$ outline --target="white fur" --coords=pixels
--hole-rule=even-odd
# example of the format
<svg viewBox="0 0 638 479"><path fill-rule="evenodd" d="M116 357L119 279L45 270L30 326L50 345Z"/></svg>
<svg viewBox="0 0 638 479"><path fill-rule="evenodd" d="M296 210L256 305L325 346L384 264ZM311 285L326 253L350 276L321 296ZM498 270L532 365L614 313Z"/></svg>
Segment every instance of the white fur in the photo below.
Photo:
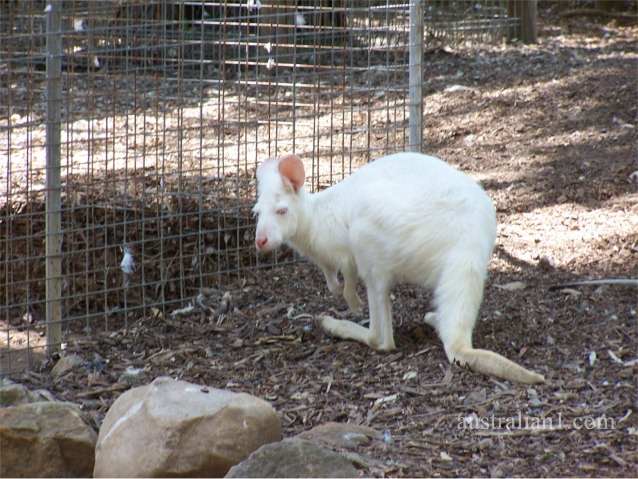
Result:
<svg viewBox="0 0 638 479"><path fill-rule="evenodd" d="M472 348L472 333L482 298L484 282L496 235L496 221L494 208L488 196L474 180L437 158L415 153L400 153L381 158L364 166L337 185L315 194L309 194L302 188L297 191L279 173L277 160L266 161L258 169L258 200L254 209L258 216L256 239L258 250L269 251L285 243L314 261L322 269L332 294L342 294L353 312L361 311L361 302L356 292L357 279L361 278L366 286L370 313L370 329L351 322L323 316L322 325L331 335L363 342L378 350L393 350L395 346L392 329L390 290L396 283L410 283L434 289L436 314L428 314L427 322L436 328L450 361L458 361L482 372L525 382L542 382L542 376L533 373L492 352ZM339 283L338 272L344 277L343 285ZM514 372L500 371L515 368Z"/></svg>

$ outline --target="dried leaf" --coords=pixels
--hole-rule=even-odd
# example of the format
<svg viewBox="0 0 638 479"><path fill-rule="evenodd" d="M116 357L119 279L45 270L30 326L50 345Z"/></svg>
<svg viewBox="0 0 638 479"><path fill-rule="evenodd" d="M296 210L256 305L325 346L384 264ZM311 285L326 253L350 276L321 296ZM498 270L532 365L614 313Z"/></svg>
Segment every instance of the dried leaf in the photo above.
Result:
<svg viewBox="0 0 638 479"><path fill-rule="evenodd" d="M480 403L487 401L487 393L485 388L483 388L470 392L463 400L463 405L468 405Z"/></svg>
<svg viewBox="0 0 638 479"><path fill-rule="evenodd" d="M415 371L407 371L403 376L403 380L408 380L415 379L417 376L417 372Z"/></svg>
<svg viewBox="0 0 638 479"><path fill-rule="evenodd" d="M450 462L453 460L451 456L444 451L441 451L440 454L441 461Z"/></svg>
<svg viewBox="0 0 638 479"><path fill-rule="evenodd" d="M308 399L309 395L310 394L306 391L302 392L297 392L291 395L290 398L293 400L303 400Z"/></svg>
<svg viewBox="0 0 638 479"><path fill-rule="evenodd" d="M615 362L619 364L624 365L624 362L615 354L610 350L608 350L608 354L611 359Z"/></svg>
<svg viewBox="0 0 638 479"><path fill-rule="evenodd" d="M396 393L391 395L379 398L374 402L373 408L379 407L380 405L388 403L391 403L397 400L398 396L400 396Z"/></svg>

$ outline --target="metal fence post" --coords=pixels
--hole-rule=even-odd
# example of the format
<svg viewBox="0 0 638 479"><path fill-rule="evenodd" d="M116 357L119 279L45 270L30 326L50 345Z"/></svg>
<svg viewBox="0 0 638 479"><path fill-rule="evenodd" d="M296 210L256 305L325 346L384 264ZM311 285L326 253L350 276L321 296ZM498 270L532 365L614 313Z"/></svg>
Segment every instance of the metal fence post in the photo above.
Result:
<svg viewBox="0 0 638 479"><path fill-rule="evenodd" d="M517 17L519 21L514 27L510 28L509 35L509 40L518 39L526 44L538 43L538 34L537 17L538 15L537 0L509 0L507 5L508 11L508 16L513 17Z"/></svg>
<svg viewBox="0 0 638 479"><path fill-rule="evenodd" d="M419 152L422 150L423 135L423 49L424 13L423 0L410 0L409 68L409 150Z"/></svg>
<svg viewBox="0 0 638 479"><path fill-rule="evenodd" d="M61 17L60 10L62 3L58 0L50 0L45 8L47 29L46 44L47 53L46 62L46 91L47 97L46 142L46 311L47 337L47 354L51 354L59 349L62 340L61 319L61 287L62 283L61 254L62 238L61 223L61 123L62 88L61 69L62 47Z"/></svg>

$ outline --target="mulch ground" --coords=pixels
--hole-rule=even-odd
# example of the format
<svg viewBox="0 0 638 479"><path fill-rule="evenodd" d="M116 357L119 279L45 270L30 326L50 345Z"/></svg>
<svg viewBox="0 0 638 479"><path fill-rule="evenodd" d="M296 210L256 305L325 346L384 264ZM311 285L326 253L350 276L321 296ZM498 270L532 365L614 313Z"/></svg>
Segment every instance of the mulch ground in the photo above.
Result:
<svg viewBox="0 0 638 479"><path fill-rule="evenodd" d="M155 311L124 329L71 336L66 349L84 356L89 365L53 381L48 372L51 364L14 378L30 386L48 388L56 397L81 404L98 424L124 387L117 381L128 366L144 368L147 378L165 375L222 388L247 392L269 400L281 415L286 437L328 421L362 423L386 432L385 438L357 451L370 462L369 475L382 476L636 476L638 468L638 288L614 285L551 288L578 278L638 277L638 183L629 177L638 169L637 128L638 108L638 28L612 24L600 25L577 18L558 24L544 24L539 45L433 50L428 53L426 104L427 150L479 178L498 208L499 235L475 337L475 345L498 352L546 376L548 383L532 387L502 382L448 365L440 341L422 319L430 307L430 293L407 287L396 288L393 297L397 350L390 354L377 353L360 344L330 338L317 328L314 318L321 312L346 317L345 303L331 297L317 268L305 262L247 273L243 279L229 281L222 289L206 291L207 311L172 317L169 311ZM467 88L447 89L457 84Z"/></svg>

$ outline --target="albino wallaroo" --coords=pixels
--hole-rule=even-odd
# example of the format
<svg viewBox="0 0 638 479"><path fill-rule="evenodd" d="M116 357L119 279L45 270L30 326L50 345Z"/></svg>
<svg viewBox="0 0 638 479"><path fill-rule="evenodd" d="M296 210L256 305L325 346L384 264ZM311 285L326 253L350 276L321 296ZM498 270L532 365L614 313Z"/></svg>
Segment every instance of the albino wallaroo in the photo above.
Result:
<svg viewBox="0 0 638 479"><path fill-rule="evenodd" d="M526 383L544 382L543 376L528 370L492 351L472 348L472 333L482 300L485 279L496 236L495 210L489 197L475 181L437 158L415 153L400 153L384 157L366 165L341 182L316 194L307 193L303 187L305 176L303 164L298 157L291 155L263 162L257 170L258 196L254 211L258 216L255 245L260 252L270 251L285 243L315 262L321 269L333 294L342 295L352 311L361 312L362 303L355 290L359 277L366 284L370 316L370 329L353 322L324 316L320 319L323 329L331 335L362 342L377 350L386 351L395 349L389 289L396 283L411 283L433 289L436 312L427 314L425 320L436 329L450 361L469 366L473 370L505 379ZM339 271L343 277L343 285L339 280Z"/></svg>

